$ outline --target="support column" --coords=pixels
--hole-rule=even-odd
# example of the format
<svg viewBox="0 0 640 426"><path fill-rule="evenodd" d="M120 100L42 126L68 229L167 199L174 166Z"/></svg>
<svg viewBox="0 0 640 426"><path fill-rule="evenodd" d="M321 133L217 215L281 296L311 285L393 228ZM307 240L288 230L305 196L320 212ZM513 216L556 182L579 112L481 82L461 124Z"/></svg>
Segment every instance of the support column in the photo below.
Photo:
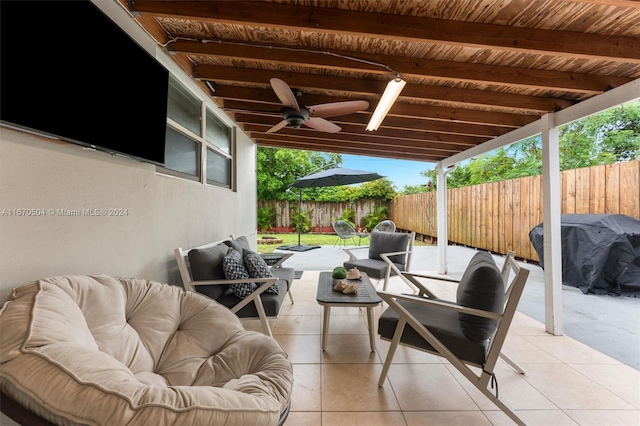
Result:
<svg viewBox="0 0 640 426"><path fill-rule="evenodd" d="M446 253L448 242L447 200L446 172L441 161L436 164L437 178L437 241L439 265L438 268L438 273L443 274L447 274L447 262Z"/></svg>
<svg viewBox="0 0 640 426"><path fill-rule="evenodd" d="M543 232L544 244L543 249L545 292L545 330L549 333L555 335L562 335L562 258L561 235L561 210L559 152L559 131L554 122L555 115L552 113L544 115L541 119L543 123L542 130L542 158L543 212Z"/></svg>

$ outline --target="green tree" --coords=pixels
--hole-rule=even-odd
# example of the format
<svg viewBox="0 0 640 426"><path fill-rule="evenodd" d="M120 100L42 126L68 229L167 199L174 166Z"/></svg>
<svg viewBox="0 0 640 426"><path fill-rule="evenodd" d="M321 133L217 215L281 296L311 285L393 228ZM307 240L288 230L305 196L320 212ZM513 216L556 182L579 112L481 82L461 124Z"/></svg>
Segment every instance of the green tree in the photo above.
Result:
<svg viewBox="0 0 640 426"><path fill-rule="evenodd" d="M292 200L297 198L297 194L285 191L295 180L317 170L330 167L330 165L338 165L342 163L341 154L327 154L308 151L272 148L258 147L256 157L257 187L257 197L262 200L283 199L288 199Z"/></svg>
<svg viewBox="0 0 640 426"><path fill-rule="evenodd" d="M360 199L372 199L389 200L393 199L398 195L392 182L385 178L373 181L365 182L360 184L312 188L305 188L302 192L302 200L312 200L322 202L341 202L354 201Z"/></svg>
<svg viewBox="0 0 640 426"><path fill-rule="evenodd" d="M578 127L577 131L595 140L598 150L597 155L605 153L612 157L605 157L604 162L616 162L640 159L640 101L635 101L625 105L605 111L568 125L568 127L574 125Z"/></svg>
<svg viewBox="0 0 640 426"><path fill-rule="evenodd" d="M399 192L404 195L416 194L419 193L428 192L430 189L428 185L405 185Z"/></svg>
<svg viewBox="0 0 640 426"><path fill-rule="evenodd" d="M297 200L299 195L296 188L290 191L286 191L297 178L322 170L338 166L343 162L340 154L311 152L307 151L258 147L257 152L257 197L261 200ZM390 180L383 178L373 181L367 182L357 185L349 185L313 188L306 188L302 190L302 199L329 202L337 202L354 201L360 199L370 199L391 200L397 196L396 188Z"/></svg>
<svg viewBox="0 0 640 426"><path fill-rule="evenodd" d="M356 187L357 189L357 199L369 199L392 200L397 196L397 192L393 183L388 178L383 178L363 183Z"/></svg>
<svg viewBox="0 0 640 426"><path fill-rule="evenodd" d="M560 169L565 170L636 159L640 159L640 101L635 101L626 105L611 109L603 112L563 126L559 130ZM538 135L478 156L458 165L456 169L448 175L447 186L451 188L534 175L542 173L542 158L541 137ZM435 168L421 172L436 187L436 172Z"/></svg>

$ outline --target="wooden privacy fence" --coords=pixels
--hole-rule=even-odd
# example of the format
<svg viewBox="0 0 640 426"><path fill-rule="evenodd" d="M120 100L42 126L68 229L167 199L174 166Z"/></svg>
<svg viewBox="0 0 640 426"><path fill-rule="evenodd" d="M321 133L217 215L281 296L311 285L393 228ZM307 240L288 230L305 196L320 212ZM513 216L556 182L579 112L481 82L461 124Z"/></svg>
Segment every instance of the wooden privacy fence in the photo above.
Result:
<svg viewBox="0 0 640 426"><path fill-rule="evenodd" d="M542 222L542 177L538 175L516 179L447 190L448 230L448 241L455 243L504 254L511 250L515 251L517 257L535 261L539 260L528 236L531 229ZM629 162L563 171L561 175L561 213L597 214L608 213L619 213L640 219L640 161ZM388 213L399 229L415 231L417 235L437 236L436 191L397 197L390 205Z"/></svg>
<svg viewBox="0 0 640 426"><path fill-rule="evenodd" d="M358 226L364 226L364 220L370 213L375 212L378 207L388 207L388 202L383 200L363 199L358 201L337 203L329 202L303 201L301 204L301 212L306 212L311 223L312 232L333 232L332 223L341 217L346 209L352 209L355 213L355 224ZM275 214L274 220L272 224L272 231L278 232L285 228L291 228L294 219L292 215L297 215L298 201L271 200L258 200L258 208L270 208Z"/></svg>

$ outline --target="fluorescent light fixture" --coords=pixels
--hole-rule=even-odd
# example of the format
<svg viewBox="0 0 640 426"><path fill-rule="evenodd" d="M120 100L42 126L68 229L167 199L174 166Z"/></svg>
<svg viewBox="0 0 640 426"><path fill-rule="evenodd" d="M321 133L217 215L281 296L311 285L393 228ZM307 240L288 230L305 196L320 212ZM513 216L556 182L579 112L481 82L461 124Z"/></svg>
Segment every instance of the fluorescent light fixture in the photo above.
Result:
<svg viewBox="0 0 640 426"><path fill-rule="evenodd" d="M388 83L386 88L369 122L366 128L367 131L374 131L378 129L380 125L399 95L406 83L401 77L397 77Z"/></svg>

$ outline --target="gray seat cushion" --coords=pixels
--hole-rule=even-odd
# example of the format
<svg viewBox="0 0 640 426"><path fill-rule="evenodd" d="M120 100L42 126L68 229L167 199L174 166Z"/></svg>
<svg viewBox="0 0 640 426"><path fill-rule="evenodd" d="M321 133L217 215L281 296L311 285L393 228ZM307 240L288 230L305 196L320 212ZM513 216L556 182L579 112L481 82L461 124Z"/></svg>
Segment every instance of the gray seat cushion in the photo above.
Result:
<svg viewBox="0 0 640 426"><path fill-rule="evenodd" d="M278 294L266 292L263 292L260 296L266 315L274 317L277 316L284 301L287 291L287 285L285 281L279 280L274 285L278 286ZM229 290L228 292L216 299L216 301L230 308L239 303L242 299ZM249 303L235 314L241 318L252 318L259 317L254 303ZM197 290L201 293L206 294L205 291Z"/></svg>
<svg viewBox="0 0 640 426"><path fill-rule="evenodd" d="M378 231L370 233L370 244L367 258L344 261L343 266L348 270L356 266L361 271L366 273L370 278L380 279L384 278L386 273L387 265L380 255L385 253L402 252L406 251L409 243L410 234ZM388 257L400 271L405 271L406 256L403 254ZM395 275L395 271L391 270L391 275Z"/></svg>
<svg viewBox="0 0 640 426"><path fill-rule="evenodd" d="M468 339L463 332L456 312L403 300L399 303L405 308L439 340L459 358L478 365L482 365L486 359L488 348L486 342L475 342ZM392 339L399 319L399 313L388 307L379 319L378 328L379 335L387 339ZM401 342L410 345L432 351L435 349L417 333L411 326L407 325L401 337Z"/></svg>
<svg viewBox="0 0 640 426"><path fill-rule="evenodd" d="M458 286L456 300L458 305L499 313L503 312L504 305L504 283L500 271L489 253L485 252L477 252L469 263ZM498 321L473 315L459 313L459 318L462 330L466 337L472 341L481 342L491 337L497 328Z"/></svg>
<svg viewBox="0 0 640 426"><path fill-rule="evenodd" d="M286 282L288 291L290 289L294 279L295 279L295 268L281 267L279 268L271 268L271 274L275 277Z"/></svg>
<svg viewBox="0 0 640 426"><path fill-rule="evenodd" d="M342 264L348 270L356 266L361 272L365 272L370 278L381 279L385 277L387 265L383 260L369 259L358 259L354 260L346 261ZM395 263L399 270L404 271L404 264ZM395 271L391 270L391 275L395 275Z"/></svg>

